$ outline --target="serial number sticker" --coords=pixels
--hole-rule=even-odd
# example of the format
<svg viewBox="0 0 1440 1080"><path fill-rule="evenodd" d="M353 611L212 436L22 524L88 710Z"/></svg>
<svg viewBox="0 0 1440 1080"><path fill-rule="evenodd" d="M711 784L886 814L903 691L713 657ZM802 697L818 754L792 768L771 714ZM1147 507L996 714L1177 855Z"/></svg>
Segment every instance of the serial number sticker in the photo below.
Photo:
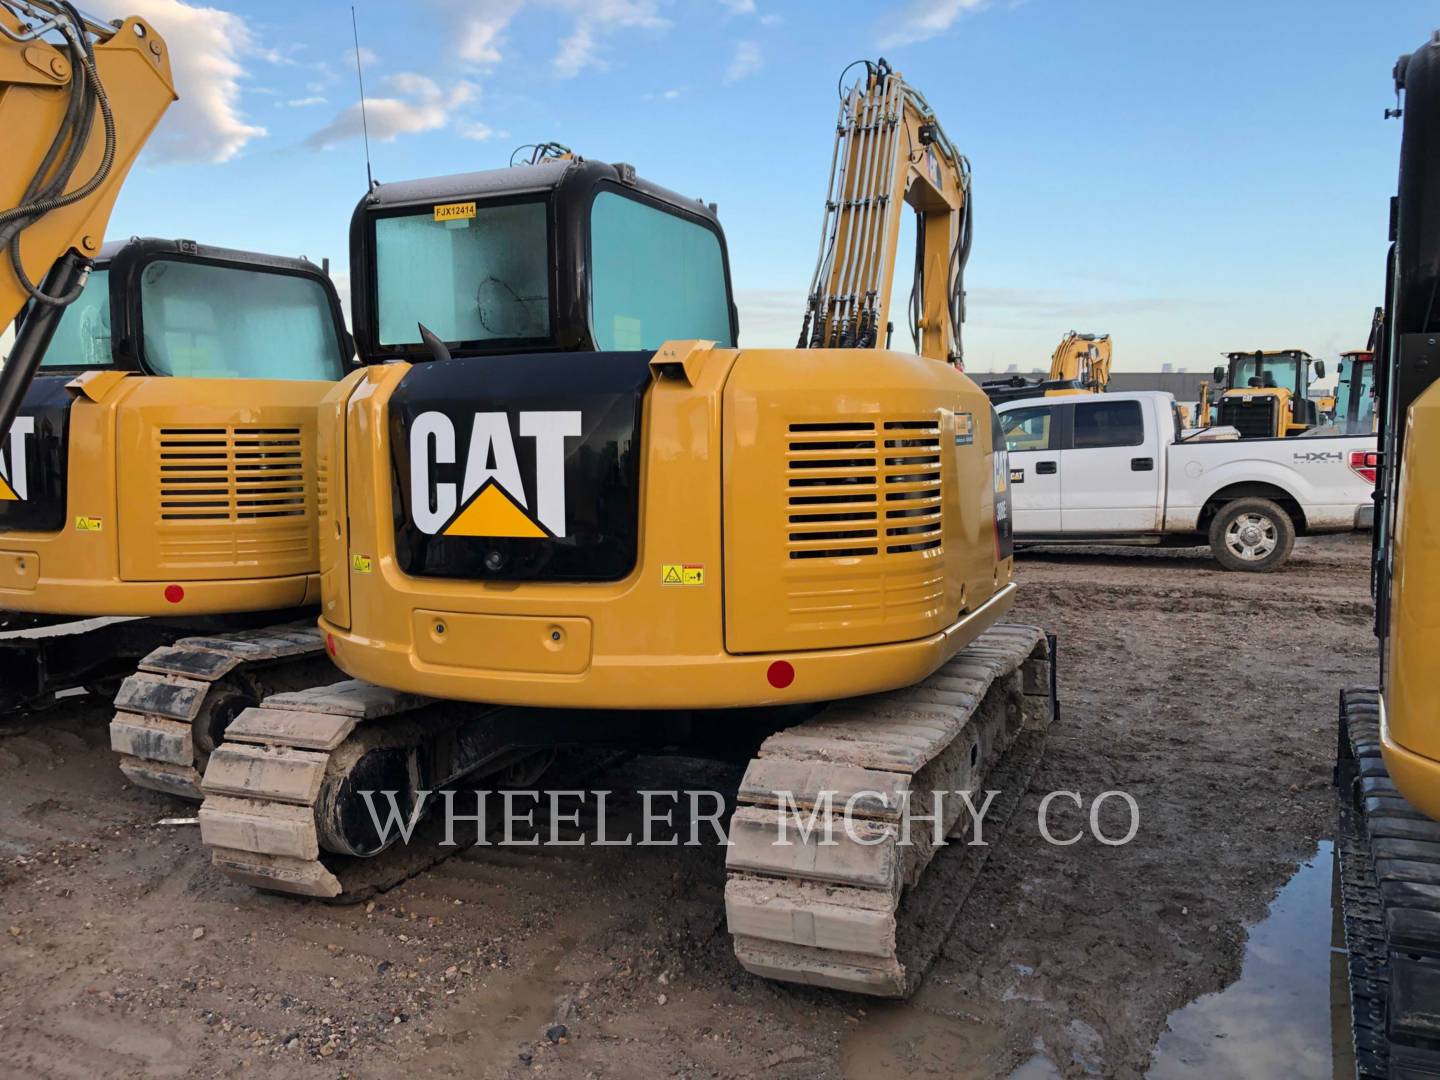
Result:
<svg viewBox="0 0 1440 1080"><path fill-rule="evenodd" d="M435 205L433 212L433 219L437 222L444 222L476 218L476 202L469 202Z"/></svg>
<svg viewBox="0 0 1440 1080"><path fill-rule="evenodd" d="M77 516L75 520L75 530L83 532L101 532L103 527L103 522L101 518L95 517Z"/></svg>
<svg viewBox="0 0 1440 1080"><path fill-rule="evenodd" d="M663 564L662 569L662 584L669 585L682 585L699 586L704 584L704 564Z"/></svg>
<svg viewBox="0 0 1440 1080"><path fill-rule="evenodd" d="M370 574L373 570L373 560L369 555L353 554L351 558L352 571L359 574Z"/></svg>
<svg viewBox="0 0 1440 1080"><path fill-rule="evenodd" d="M972 445L974 441L974 430L973 415L967 412L955 413L955 445Z"/></svg>

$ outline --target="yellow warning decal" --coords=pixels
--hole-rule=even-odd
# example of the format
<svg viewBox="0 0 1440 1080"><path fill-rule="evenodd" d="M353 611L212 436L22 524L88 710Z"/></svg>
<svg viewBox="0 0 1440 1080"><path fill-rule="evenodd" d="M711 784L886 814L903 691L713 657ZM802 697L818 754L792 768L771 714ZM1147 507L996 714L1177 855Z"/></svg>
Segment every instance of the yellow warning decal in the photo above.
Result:
<svg viewBox="0 0 1440 1080"><path fill-rule="evenodd" d="M473 200L469 202L435 205L433 213L435 222L442 222L476 218L476 204Z"/></svg>
<svg viewBox="0 0 1440 1080"><path fill-rule="evenodd" d="M373 570L373 561L370 556L361 554L352 554L351 559L352 571L359 574L370 574Z"/></svg>
<svg viewBox="0 0 1440 1080"><path fill-rule="evenodd" d="M442 531L442 535L450 537L511 537L544 539L548 535L513 499L506 491L492 480L487 482L475 496Z"/></svg>
<svg viewBox="0 0 1440 1080"><path fill-rule="evenodd" d="M6 479L0 475L0 501L20 501L17 495Z"/></svg>
<svg viewBox="0 0 1440 1080"><path fill-rule="evenodd" d="M77 516L75 520L75 530L83 532L101 532L103 525L102 519L97 517Z"/></svg>
<svg viewBox="0 0 1440 1080"><path fill-rule="evenodd" d="M669 585L685 585L698 586L704 584L705 572L703 564L662 564L662 584Z"/></svg>

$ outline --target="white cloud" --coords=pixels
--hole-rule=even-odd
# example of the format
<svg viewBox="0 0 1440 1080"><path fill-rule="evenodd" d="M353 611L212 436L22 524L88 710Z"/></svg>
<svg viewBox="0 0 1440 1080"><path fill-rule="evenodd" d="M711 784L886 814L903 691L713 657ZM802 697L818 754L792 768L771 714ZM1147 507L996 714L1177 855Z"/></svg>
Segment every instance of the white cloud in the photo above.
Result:
<svg viewBox="0 0 1440 1080"><path fill-rule="evenodd" d="M720 0L721 4L732 14L739 15L754 14L756 10L755 0Z"/></svg>
<svg viewBox="0 0 1440 1080"><path fill-rule="evenodd" d="M492 138L508 138L510 134L508 130L501 129L497 130L482 122L476 121L467 121L458 125L457 131L462 138L474 141L486 141Z"/></svg>
<svg viewBox="0 0 1440 1080"><path fill-rule="evenodd" d="M495 65L503 59L504 34L528 3L532 8L549 10L573 18L569 33L564 35L551 62L554 73L561 78L574 77L587 68L605 69L604 39L615 30L627 28L662 29L670 24L658 12L659 0L430 0L440 11L456 42L456 51L462 60L481 65Z"/></svg>
<svg viewBox="0 0 1440 1080"><path fill-rule="evenodd" d="M746 78L758 72L763 65L763 58L759 44L753 41L740 41L736 45L733 57L724 75L724 82L732 83Z"/></svg>
<svg viewBox="0 0 1440 1080"><path fill-rule="evenodd" d="M174 82L181 99L171 106L146 148L150 160L165 163L225 162L236 156L251 140L267 135L265 128L245 122L239 107L242 80L248 75L241 60L249 55L262 60L265 53L245 19L231 12L186 4L176 0L94 0L94 6L105 16L139 15L153 24L169 46Z"/></svg>
<svg viewBox="0 0 1440 1080"><path fill-rule="evenodd" d="M498 63L502 57L500 49L502 35L523 4L523 0L459 0L440 0L440 7L447 12L447 21L451 19L458 21L459 31L457 50L461 59L474 63L488 65Z"/></svg>
<svg viewBox="0 0 1440 1080"><path fill-rule="evenodd" d="M362 137L367 121L370 138L380 142L394 141L399 135L432 131L444 127L450 120L454 110L472 99L477 88L469 82L458 82L447 91L427 76L415 73L400 73L383 80L381 86L392 95L367 98L364 115L358 102L343 110L328 124L308 137L304 145L317 149L327 149L349 139Z"/></svg>
<svg viewBox="0 0 1440 1080"><path fill-rule="evenodd" d="M989 0L912 0L903 10L888 20L890 30L880 40L880 47L887 48L924 41L948 31L963 14L983 8Z"/></svg>
<svg viewBox="0 0 1440 1080"><path fill-rule="evenodd" d="M291 99L285 102L285 106L293 108L303 108L310 107L327 103L327 98L320 96L314 96L296 99Z"/></svg>

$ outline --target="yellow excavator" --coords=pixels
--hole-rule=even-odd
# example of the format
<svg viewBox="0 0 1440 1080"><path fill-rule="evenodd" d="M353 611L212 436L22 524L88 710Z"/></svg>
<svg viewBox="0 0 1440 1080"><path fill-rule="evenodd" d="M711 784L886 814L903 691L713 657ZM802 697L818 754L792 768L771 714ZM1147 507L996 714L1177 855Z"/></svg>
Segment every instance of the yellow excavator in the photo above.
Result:
<svg viewBox="0 0 1440 1080"><path fill-rule="evenodd" d="M1300 435L1319 424L1319 410L1309 395L1310 382L1325 377L1325 364L1299 349L1227 353L1228 366L1216 366L1213 373L1217 385L1225 387L1217 400L1217 424L1236 428L1242 438L1280 438Z"/></svg>
<svg viewBox="0 0 1440 1080"><path fill-rule="evenodd" d="M0 0L0 126L7 151L0 182L0 326L21 319L0 377L0 564L0 708L41 705L58 691L82 685L107 694L120 684L111 741L128 776L138 784L197 798L206 751L229 718L273 690L327 676L323 640L311 626L292 622L319 606L315 413L348 365L351 349L332 284L313 264L182 242L139 240L102 250L101 241L119 185L174 95L167 45L151 25L135 17L110 24L81 15L70 4ZM172 652L176 639L203 645L204 655Z"/></svg>
<svg viewBox="0 0 1440 1080"><path fill-rule="evenodd" d="M1071 331L1064 336L1052 355L1049 371L1043 379L1031 380L1019 375L1001 380L987 380L980 385L994 403L1039 396L1055 396L1103 392L1109 383L1112 357L1112 343L1109 335L1083 334Z"/></svg>
<svg viewBox="0 0 1440 1080"><path fill-rule="evenodd" d="M438 856L424 844L396 842L364 801L368 795L418 818L437 788L534 783L560 746L731 744L753 754L729 828L727 916L741 963L761 975L875 994L906 994L924 972L928 928L948 926L986 847L937 849L923 827L908 844L910 812L929 813L931 792L999 788L1011 810L1025 789L1055 702L1051 640L1039 629L1001 623L1013 599L1009 467L990 402L959 369L964 267L970 243L971 172L923 97L883 62L869 64L842 97L819 255L797 349L739 348L725 241L714 208L643 180L631 166L567 157L516 168L374 186L351 219L354 330L365 369L340 383L321 413L323 631L348 683L274 695L232 722L206 768L200 830L217 866L236 880L279 892L354 900L392 884ZM921 236L910 315L914 354L886 348L896 237L910 207ZM774 843L785 798L807 815L853 810L860 841ZM911 902L927 864L944 900L939 912ZM962 801L952 794L940 809L942 835L962 825ZM986 817L986 840L1008 813Z"/></svg>
<svg viewBox="0 0 1440 1080"><path fill-rule="evenodd" d="M1440 309L1435 302L1440 289L1440 38L1439 34L1398 62L1394 71L1398 107L1386 115L1403 116L1397 196L1392 201L1385 307L1374 349L1380 418L1373 584L1380 657L1380 688L1342 691L1337 782L1341 793L1337 839L1358 1077L1440 1076L1440 730L1433 679L1440 640L1434 613L1440 600L1440 537L1433 528L1440 494L1430 459L1440 460Z"/></svg>

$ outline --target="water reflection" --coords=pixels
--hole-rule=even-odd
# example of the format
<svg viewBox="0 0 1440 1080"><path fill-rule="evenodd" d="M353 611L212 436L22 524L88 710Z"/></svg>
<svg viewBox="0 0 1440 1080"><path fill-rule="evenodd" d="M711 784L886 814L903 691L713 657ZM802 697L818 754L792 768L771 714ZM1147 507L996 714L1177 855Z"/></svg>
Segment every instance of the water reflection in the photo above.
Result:
<svg viewBox="0 0 1440 1080"><path fill-rule="evenodd" d="M1333 1076L1331 1016L1332 844L1324 840L1316 853L1281 890L1265 919L1250 929L1240 978L1223 990L1192 1001L1169 1016L1168 1028L1158 1041L1148 1077L1152 1080L1180 1080L1193 1077L1308 1078L1327 1080Z"/></svg>

